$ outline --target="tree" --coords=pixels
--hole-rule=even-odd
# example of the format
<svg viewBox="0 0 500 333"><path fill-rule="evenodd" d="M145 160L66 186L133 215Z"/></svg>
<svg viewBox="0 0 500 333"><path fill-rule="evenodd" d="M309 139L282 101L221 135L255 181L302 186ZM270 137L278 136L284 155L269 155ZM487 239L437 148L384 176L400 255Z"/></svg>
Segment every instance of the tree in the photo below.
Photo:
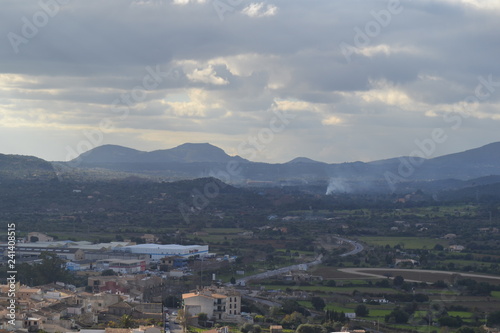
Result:
<svg viewBox="0 0 500 333"><path fill-rule="evenodd" d="M265 316L261 315L255 315L254 317L254 321L257 322L264 322L265 320Z"/></svg>
<svg viewBox="0 0 500 333"><path fill-rule="evenodd" d="M336 284L335 280L328 280L327 285L327 286L331 287L335 287L336 285Z"/></svg>
<svg viewBox="0 0 500 333"><path fill-rule="evenodd" d="M178 320L183 330L183 332L186 332L187 330L187 325L189 316L189 312L187 310L181 309L178 312L177 316L177 320Z"/></svg>
<svg viewBox="0 0 500 333"><path fill-rule="evenodd" d="M163 302L163 305L167 307L169 307L176 308L180 306L181 302L181 300L177 297L173 295L168 295Z"/></svg>
<svg viewBox="0 0 500 333"><path fill-rule="evenodd" d="M294 312L301 312L301 307L296 300L285 300L282 305L282 311L286 314L290 314Z"/></svg>
<svg viewBox="0 0 500 333"><path fill-rule="evenodd" d="M453 317L451 316L444 316L438 319L438 324L439 322L440 326L454 327L458 327L462 326L463 322L462 318L458 316Z"/></svg>
<svg viewBox="0 0 500 333"><path fill-rule="evenodd" d="M410 316L407 312L403 311L400 307L396 307L391 313L385 316L385 322L390 323L394 322L395 323L402 324L407 323L408 320Z"/></svg>
<svg viewBox="0 0 500 333"><path fill-rule="evenodd" d="M236 280L234 276L232 276L230 280L230 283L234 285L235 283L236 285Z"/></svg>
<svg viewBox="0 0 500 333"><path fill-rule="evenodd" d="M103 270L101 273L101 276L113 276L117 274L111 269L105 269L107 270Z"/></svg>
<svg viewBox="0 0 500 333"><path fill-rule="evenodd" d="M355 312L357 316L364 317L368 316L369 314L369 310L367 306L363 304L360 304L355 308Z"/></svg>
<svg viewBox="0 0 500 333"><path fill-rule="evenodd" d="M199 313L198 316L198 322L206 322L208 319L208 315L205 313Z"/></svg>
<svg viewBox="0 0 500 333"><path fill-rule="evenodd" d="M325 327L321 325L311 324L302 324L298 326L295 332L298 333L326 333L326 329Z"/></svg>
<svg viewBox="0 0 500 333"><path fill-rule="evenodd" d="M253 329L253 325L249 323L247 323L243 324L240 328L240 331L243 333L247 333L252 332Z"/></svg>
<svg viewBox="0 0 500 333"><path fill-rule="evenodd" d="M315 296L311 298L311 303L315 310L320 311L322 311L326 305L324 300L320 297Z"/></svg>
<svg viewBox="0 0 500 333"><path fill-rule="evenodd" d="M439 251L443 251L444 249L444 247L440 244L435 244L434 249L434 250Z"/></svg>
<svg viewBox="0 0 500 333"><path fill-rule="evenodd" d="M398 275L399 276L394 277L393 282L394 286L402 286L404 282L404 278L402 276Z"/></svg>
<svg viewBox="0 0 500 333"><path fill-rule="evenodd" d="M119 326L122 328L128 328L132 327L133 323L133 320L131 316L129 315L123 315L120 319Z"/></svg>
<svg viewBox="0 0 500 333"><path fill-rule="evenodd" d="M478 332L474 329L475 328L464 326L460 328L455 332L458 333L474 333Z"/></svg>
<svg viewBox="0 0 500 333"><path fill-rule="evenodd" d="M298 326L307 320L305 318L301 313L297 312L293 312L293 313L285 315L286 316L282 319L281 324L284 328L288 328L288 329L297 327Z"/></svg>
<svg viewBox="0 0 500 333"><path fill-rule="evenodd" d="M414 295L414 300L417 302L425 302L429 301L429 296L426 295L421 293L418 293Z"/></svg>
<svg viewBox="0 0 500 333"><path fill-rule="evenodd" d="M43 261L39 264L32 267L34 271L32 277L34 277L34 284L37 285L52 283L57 282L69 282L73 279L70 274L65 267L65 261L57 256L56 254L43 252L40 257Z"/></svg>
<svg viewBox="0 0 500 333"><path fill-rule="evenodd" d="M490 325L495 325L500 324L500 311L495 311L491 313L487 316L487 324Z"/></svg>

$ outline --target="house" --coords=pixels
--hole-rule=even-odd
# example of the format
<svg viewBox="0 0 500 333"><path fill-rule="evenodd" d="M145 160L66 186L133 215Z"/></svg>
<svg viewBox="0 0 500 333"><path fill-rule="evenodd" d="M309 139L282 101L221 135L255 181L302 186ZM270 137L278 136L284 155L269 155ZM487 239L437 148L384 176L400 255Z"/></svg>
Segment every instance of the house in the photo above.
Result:
<svg viewBox="0 0 500 333"><path fill-rule="evenodd" d="M27 317L26 319L25 317L23 324L23 328L28 329L29 332L36 332L41 329L43 329L41 318L31 317Z"/></svg>
<svg viewBox="0 0 500 333"><path fill-rule="evenodd" d="M130 315L133 313L134 309L130 304L122 301L112 305L108 307L108 312L119 317L123 316L124 315Z"/></svg>
<svg viewBox="0 0 500 333"><path fill-rule="evenodd" d="M236 291L231 289L210 287L202 290L184 294L182 296L184 306L184 310L188 312L191 316L196 316L200 313L207 313L208 318L217 320L230 321L232 320L237 321L241 318L241 295Z"/></svg>
<svg viewBox="0 0 500 333"><path fill-rule="evenodd" d="M283 329L282 325L270 325L270 328L269 326L270 333L282 333Z"/></svg>
<svg viewBox="0 0 500 333"><path fill-rule="evenodd" d="M141 272L146 270L146 261L138 259L103 259L97 261L97 268L103 270L110 269L117 273L128 274L136 273Z"/></svg>
<svg viewBox="0 0 500 333"><path fill-rule="evenodd" d="M186 266L187 266L187 258L179 256L167 256L165 257L160 259L160 270L164 271L168 271L174 269L182 268Z"/></svg>
<svg viewBox="0 0 500 333"><path fill-rule="evenodd" d="M387 304L390 302L386 299L384 298L380 298L364 299L364 298L362 299L363 303L374 303L383 304Z"/></svg>
<svg viewBox="0 0 500 333"><path fill-rule="evenodd" d="M210 330L204 331L201 333L229 333L230 331L228 326L224 326L224 327L215 328Z"/></svg>
<svg viewBox="0 0 500 333"><path fill-rule="evenodd" d="M464 250L465 248L465 246L459 245L452 245L448 247L449 251L454 252L460 252Z"/></svg>
<svg viewBox="0 0 500 333"><path fill-rule="evenodd" d="M107 327L104 329L82 329L78 332L83 333L160 333L163 331L159 328L154 326L139 326L139 328L113 328Z"/></svg>
<svg viewBox="0 0 500 333"><path fill-rule="evenodd" d="M320 281L324 280L322 276L315 276L310 274L303 270L299 270L301 271L289 271L281 275L281 279L288 281L308 281L306 282L313 281Z"/></svg>
<svg viewBox="0 0 500 333"><path fill-rule="evenodd" d="M53 237L47 235L39 232L29 232L27 236L27 242L33 243L40 242L51 242L54 240Z"/></svg>
<svg viewBox="0 0 500 333"><path fill-rule="evenodd" d="M20 300L24 300L26 301L31 299L35 297L41 298L42 293L41 289L35 288L24 287L19 285L19 283L16 283L16 297ZM8 288L4 287L8 287L6 285L2 285L1 287L2 293L7 293Z"/></svg>
<svg viewBox="0 0 500 333"><path fill-rule="evenodd" d="M122 294L127 294L143 302L157 302L162 300L166 295L167 286L165 282L161 277L155 276L148 276L144 274L133 274L135 275L119 276L94 276L88 277L88 284L92 289L94 293L102 292L106 292Z"/></svg>
<svg viewBox="0 0 500 333"><path fill-rule="evenodd" d="M66 262L66 269L70 271L77 271L92 270L96 265L95 261L93 260L77 260L73 261L70 261Z"/></svg>
<svg viewBox="0 0 500 333"><path fill-rule="evenodd" d="M411 264L413 266L419 265L419 262L417 260L411 259L395 259L395 266L403 265L407 264Z"/></svg>
<svg viewBox="0 0 500 333"><path fill-rule="evenodd" d="M153 244L158 242L159 240L160 239L156 236L152 234L145 234L139 238L143 239L145 242L146 243L151 243Z"/></svg>
<svg viewBox="0 0 500 333"><path fill-rule="evenodd" d="M73 298L69 303L71 307L78 308L81 304L87 313L93 311L98 312L107 310L109 306L121 302L123 298L122 296L116 294L106 293L93 294L89 293L80 293L77 298Z"/></svg>

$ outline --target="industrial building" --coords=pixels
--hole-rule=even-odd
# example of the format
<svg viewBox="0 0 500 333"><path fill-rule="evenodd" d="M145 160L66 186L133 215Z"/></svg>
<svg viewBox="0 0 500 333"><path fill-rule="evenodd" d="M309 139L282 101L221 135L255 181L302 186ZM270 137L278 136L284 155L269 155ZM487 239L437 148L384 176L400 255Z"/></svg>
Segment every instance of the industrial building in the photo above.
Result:
<svg viewBox="0 0 500 333"><path fill-rule="evenodd" d="M208 245L185 245L171 244L167 245L153 244L137 244L139 245L134 245L115 248L115 251L123 251L127 253L144 254L148 255L151 261L158 261L162 258L168 256L178 256L183 257L204 256L208 255L209 250Z"/></svg>

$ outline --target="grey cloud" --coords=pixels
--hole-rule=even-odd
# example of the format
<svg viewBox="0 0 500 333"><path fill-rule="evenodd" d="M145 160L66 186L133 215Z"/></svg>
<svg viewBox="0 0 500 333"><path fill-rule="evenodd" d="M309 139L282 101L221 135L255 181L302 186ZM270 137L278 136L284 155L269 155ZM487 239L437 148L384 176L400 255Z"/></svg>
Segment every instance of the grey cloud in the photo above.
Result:
<svg viewBox="0 0 500 333"><path fill-rule="evenodd" d="M390 23L368 41L367 47L377 49L352 55L351 62L347 61L340 47L342 42L354 45L355 27L362 29L374 18L371 12L385 10L389 2L376 0L330 1L275 0L264 2L279 8L273 16L249 17L241 12L248 3L239 5L221 21L211 2L176 5L163 0L154 6L140 6L137 1L109 0L74 0L48 21L28 43L19 45L19 54L14 52L7 37L9 32L21 34L23 16L30 20L40 7L37 1L5 1L0 16L0 74L19 75L32 79L22 81L0 79L0 106L5 118L17 116L31 122L49 116L63 126L96 126L103 117L111 118L119 130L159 131L205 133L201 141L208 141L216 135L243 138L268 124L271 109L276 100L299 100L321 106L322 111L294 110L298 117L268 148L271 156L274 150L276 159L318 152L313 158L327 160L386 157L413 149L413 139L427 135L429 128L448 125L441 120L445 109L473 94L480 76L500 83L500 69L497 58L500 51L498 32L500 27L498 10L483 10L446 1L401 1L402 12L391 17ZM113 101L141 84L148 66L160 66L163 71L176 68L176 77L163 78L161 84L149 90L142 106L132 106L127 119L118 119L112 108ZM452 150L468 141L478 143L495 138L498 119L465 118L460 131L461 135L442 146L442 151ZM179 94L188 94L195 89L204 93L199 102L205 104L204 115L193 113L181 114L162 101ZM366 101L360 96L375 91L374 82L383 82L408 96L415 105L391 104L377 99ZM216 59L223 59L212 65L216 75L228 82L225 86L190 80L185 66L178 64L190 61L204 67ZM481 116L493 118L500 95L500 86L494 86L480 106ZM224 59L239 55L254 56L247 73L241 76L224 63ZM337 126L321 123L327 116L337 116L345 121ZM346 138L351 146L349 153L333 147ZM108 134L107 140L116 139L131 143L123 134ZM285 142L295 142L297 151L286 152ZM426 115L427 111L437 112L437 118ZM76 133L67 133L68 140L74 139ZM293 136L301 137L301 142L294 141ZM367 140L373 145L365 148Z"/></svg>

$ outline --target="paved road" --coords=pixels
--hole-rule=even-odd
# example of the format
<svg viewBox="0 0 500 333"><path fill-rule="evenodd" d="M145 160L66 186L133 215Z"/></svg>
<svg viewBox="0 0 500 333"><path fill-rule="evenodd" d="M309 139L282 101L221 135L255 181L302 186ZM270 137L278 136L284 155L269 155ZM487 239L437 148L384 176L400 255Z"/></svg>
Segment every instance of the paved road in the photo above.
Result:
<svg viewBox="0 0 500 333"><path fill-rule="evenodd" d="M312 266L320 264L322 260L322 253L313 261L308 263L299 264L288 266L273 270L271 270L261 273L249 276L242 278L236 280L236 285L240 285L244 286L249 280L258 279L265 279L274 276L286 273L292 270L307 270Z"/></svg>
<svg viewBox="0 0 500 333"><path fill-rule="evenodd" d="M364 250L364 246L361 244L355 241L339 237L334 237L341 241L348 243L353 246L353 250L350 251L340 255L342 257L344 257L357 254Z"/></svg>
<svg viewBox="0 0 500 333"><path fill-rule="evenodd" d="M242 278L236 280L236 285L245 286L248 281L255 279L265 279L274 276L286 273L292 270L306 270L315 265L321 264L323 255L319 254L314 261L307 263L302 264L298 264L280 268L275 270L269 270L269 271L253 275ZM343 257L356 254L363 251L364 247L359 243L352 240L347 239L339 237L333 237L342 242L348 243L353 246L353 250L352 250L339 256Z"/></svg>
<svg viewBox="0 0 500 333"><path fill-rule="evenodd" d="M169 322L168 324L170 328L170 333L183 333L183 329L182 329L181 325L175 323L177 320L177 315L169 315ZM178 311L178 309L176 309L175 312Z"/></svg>

